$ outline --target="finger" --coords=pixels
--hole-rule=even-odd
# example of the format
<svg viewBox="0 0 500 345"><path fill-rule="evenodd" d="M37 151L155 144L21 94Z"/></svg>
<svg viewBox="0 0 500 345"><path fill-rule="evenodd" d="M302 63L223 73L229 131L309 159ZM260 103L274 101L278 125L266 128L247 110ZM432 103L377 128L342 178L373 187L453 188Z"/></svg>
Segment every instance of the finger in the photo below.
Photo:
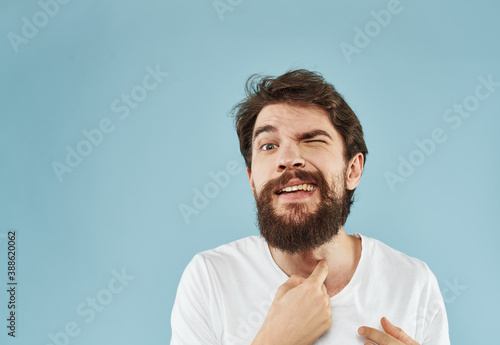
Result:
<svg viewBox="0 0 500 345"><path fill-rule="evenodd" d="M321 287L323 294L328 297L328 306L331 306L331 302L330 297L331 299L330 295L329 295L326 287L325 284L322 284Z"/></svg>
<svg viewBox="0 0 500 345"><path fill-rule="evenodd" d="M316 267L309 277L308 276L307 281L310 281L317 284L323 284L328 274L328 265L326 261L324 260L320 260L322 261L319 261Z"/></svg>
<svg viewBox="0 0 500 345"><path fill-rule="evenodd" d="M287 280L290 282L296 285L298 285L302 283L307 279L299 275L293 275Z"/></svg>
<svg viewBox="0 0 500 345"><path fill-rule="evenodd" d="M288 280L279 287L275 296L275 298L282 296L283 294L299 285L305 281L305 278L302 277L297 275L292 275Z"/></svg>
<svg viewBox="0 0 500 345"><path fill-rule="evenodd" d="M389 334L395 338L408 345L413 345L417 344L418 345L418 343L414 340L401 329L402 328L397 327L390 322L385 316L381 320L381 324L384 330Z"/></svg>
<svg viewBox="0 0 500 345"><path fill-rule="evenodd" d="M365 338L376 343L380 345L401 345L404 343L402 343L398 340L392 336L386 333L376 329L364 326L358 329L358 333Z"/></svg>

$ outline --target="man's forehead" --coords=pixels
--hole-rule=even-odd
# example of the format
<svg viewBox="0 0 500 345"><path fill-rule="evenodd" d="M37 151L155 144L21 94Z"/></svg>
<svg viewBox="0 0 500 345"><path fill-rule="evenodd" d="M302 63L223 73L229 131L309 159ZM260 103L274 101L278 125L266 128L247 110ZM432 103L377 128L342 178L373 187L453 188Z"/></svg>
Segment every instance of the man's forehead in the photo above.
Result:
<svg viewBox="0 0 500 345"><path fill-rule="evenodd" d="M282 131L290 131L297 132L297 134L314 130L321 129L335 135L336 131L332 124L328 113L323 109L317 106L280 104L266 105L258 115L253 130L253 136L254 140L260 133L272 133Z"/></svg>

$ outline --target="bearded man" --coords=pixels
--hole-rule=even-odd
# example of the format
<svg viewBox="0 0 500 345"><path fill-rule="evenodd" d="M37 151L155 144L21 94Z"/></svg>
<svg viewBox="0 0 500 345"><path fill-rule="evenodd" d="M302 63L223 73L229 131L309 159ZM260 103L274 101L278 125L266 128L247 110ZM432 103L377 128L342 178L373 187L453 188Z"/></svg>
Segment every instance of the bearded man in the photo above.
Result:
<svg viewBox="0 0 500 345"><path fill-rule="evenodd" d="M246 85L246 98L234 107L237 132L256 204L260 236L250 236L195 255L183 273L172 312L172 345L217 344L287 345L332 344L364 344L368 341L382 345L445 345L450 343L446 311L436 278L425 263L393 249L375 239L356 233L348 236L344 229L356 188L359 183L368 152L359 119L331 84L327 83L320 74L304 70L293 70L275 78L251 76Z"/></svg>

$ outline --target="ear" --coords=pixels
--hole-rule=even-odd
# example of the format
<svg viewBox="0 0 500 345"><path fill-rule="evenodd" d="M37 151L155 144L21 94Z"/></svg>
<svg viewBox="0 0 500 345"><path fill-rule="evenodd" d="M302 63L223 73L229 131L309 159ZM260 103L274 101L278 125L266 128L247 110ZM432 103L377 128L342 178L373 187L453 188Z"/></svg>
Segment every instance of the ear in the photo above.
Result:
<svg viewBox="0 0 500 345"><path fill-rule="evenodd" d="M346 183L347 189L352 190L356 188L360 181L360 180L364 165L364 158L362 153L358 152L350 161L347 168L346 177Z"/></svg>
<svg viewBox="0 0 500 345"><path fill-rule="evenodd" d="M252 178L250 169L248 167L246 168L250 184L250 186L254 195L255 195L255 187L254 182Z"/></svg>

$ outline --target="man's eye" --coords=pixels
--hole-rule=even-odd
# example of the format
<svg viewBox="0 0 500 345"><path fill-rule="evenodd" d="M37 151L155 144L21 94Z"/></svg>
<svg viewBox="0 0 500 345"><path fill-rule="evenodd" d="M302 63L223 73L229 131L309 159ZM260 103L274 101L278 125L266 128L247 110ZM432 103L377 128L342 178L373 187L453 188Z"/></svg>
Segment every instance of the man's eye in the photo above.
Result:
<svg viewBox="0 0 500 345"><path fill-rule="evenodd" d="M312 143L317 142L322 143L326 143L325 141L321 140L309 140L305 142L308 143Z"/></svg>
<svg viewBox="0 0 500 345"><path fill-rule="evenodd" d="M274 144L266 144L261 147L263 151L270 150L276 148L276 145Z"/></svg>

